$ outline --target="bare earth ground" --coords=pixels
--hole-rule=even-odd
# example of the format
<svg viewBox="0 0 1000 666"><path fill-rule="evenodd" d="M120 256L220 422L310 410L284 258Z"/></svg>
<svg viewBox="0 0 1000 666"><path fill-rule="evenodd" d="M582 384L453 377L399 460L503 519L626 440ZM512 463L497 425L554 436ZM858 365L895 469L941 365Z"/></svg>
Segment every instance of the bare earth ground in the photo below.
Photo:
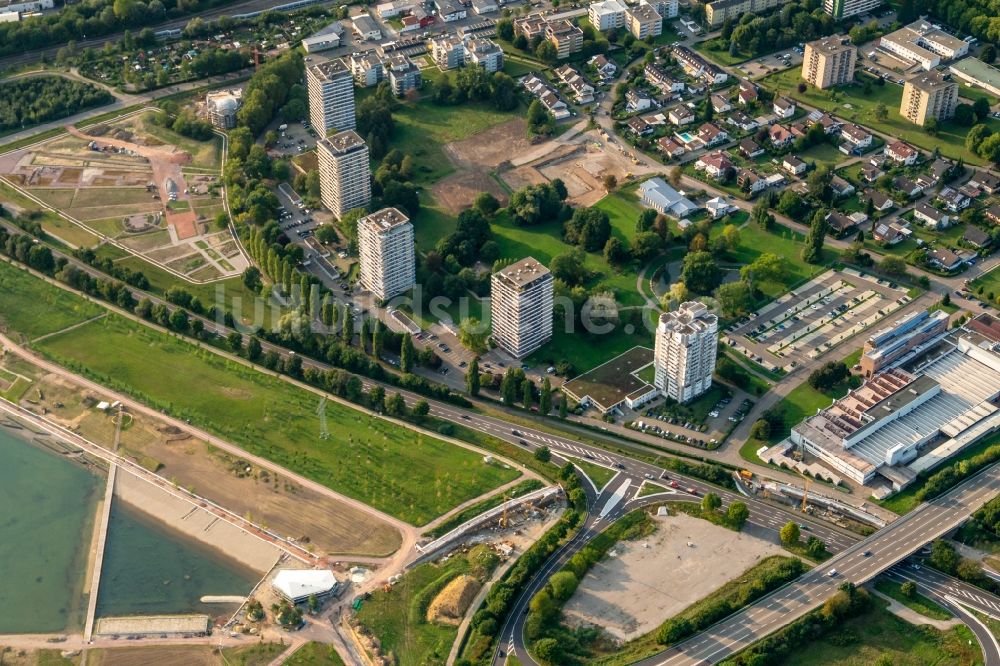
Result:
<svg viewBox="0 0 1000 666"><path fill-rule="evenodd" d="M457 214L471 205L475 197L482 192L490 192L505 205L507 198L506 192L490 174L512 156L530 147L526 132L526 120L519 118L491 128L464 140L447 144L443 149L457 168L455 173L437 182L432 189L436 201L450 214Z"/></svg>
<svg viewBox="0 0 1000 666"><path fill-rule="evenodd" d="M591 625L599 627L616 639L627 641L652 631L664 621L719 588L733 577L770 555L788 554L777 546L761 539L714 525L704 520L680 514L676 516L654 517L658 524L657 532L644 539L617 544L611 551L616 555L605 558L588 573L564 609L566 621L570 626Z"/></svg>
<svg viewBox="0 0 1000 666"><path fill-rule="evenodd" d="M317 553L364 556L382 556L390 554L401 546L401 536L396 529L334 499L285 480L282 475L235 458L149 417L132 415L135 420L121 434L121 453L165 478L277 533L314 544ZM46 373L25 394L22 405L35 411L48 410L47 417L75 430L95 443L107 446L113 441L114 425L108 416L86 406L83 401L86 397L98 398L65 379Z"/></svg>

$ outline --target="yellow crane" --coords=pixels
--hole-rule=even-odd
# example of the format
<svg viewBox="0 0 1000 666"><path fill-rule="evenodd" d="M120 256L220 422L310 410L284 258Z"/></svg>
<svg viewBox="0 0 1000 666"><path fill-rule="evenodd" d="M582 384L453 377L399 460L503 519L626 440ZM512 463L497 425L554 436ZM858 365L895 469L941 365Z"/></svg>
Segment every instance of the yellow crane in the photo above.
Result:
<svg viewBox="0 0 1000 666"><path fill-rule="evenodd" d="M807 503L808 493L810 482L811 481L806 477L801 507L801 511L806 513L807 509Z"/></svg>

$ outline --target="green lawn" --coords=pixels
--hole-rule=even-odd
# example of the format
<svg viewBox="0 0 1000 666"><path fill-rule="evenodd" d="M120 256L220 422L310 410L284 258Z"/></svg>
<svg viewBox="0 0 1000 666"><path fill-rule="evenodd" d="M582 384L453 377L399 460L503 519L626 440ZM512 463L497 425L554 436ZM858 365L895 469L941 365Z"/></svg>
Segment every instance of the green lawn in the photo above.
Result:
<svg viewBox="0 0 1000 666"><path fill-rule="evenodd" d="M28 339L55 332L94 317L106 311L101 307L67 292L47 285L42 281L4 261L0 261L0 326L11 335L21 334Z"/></svg>
<svg viewBox="0 0 1000 666"><path fill-rule="evenodd" d="M659 493L667 492L668 488L649 481L644 481L637 496L638 497L643 497Z"/></svg>
<svg viewBox="0 0 1000 666"><path fill-rule="evenodd" d="M407 573L387 591L381 590L374 592L357 613L357 620L379 638L384 652L396 655L394 663L400 666L412 666L443 663L457 634L457 626L431 623L427 621L427 608L437 594L453 579L463 574L469 574L481 579L490 572L497 562L496 556L484 546L476 546L466 556L456 555L439 564L431 563L420 565Z"/></svg>
<svg viewBox="0 0 1000 666"><path fill-rule="evenodd" d="M716 39L711 39L697 42L693 46L694 49L705 56L710 60L724 66L734 66L743 62L754 56L751 52L738 52L735 56L730 54L727 43L724 47L721 41Z"/></svg>
<svg viewBox="0 0 1000 666"><path fill-rule="evenodd" d="M456 218L451 216L436 206L436 202L426 190L421 195L421 207L413 222L416 245L419 251L426 252L434 248L438 240L446 236L454 231L457 223Z"/></svg>
<svg viewBox="0 0 1000 666"><path fill-rule="evenodd" d="M426 100L415 103L402 103L393 113L395 128L390 147L412 155L417 165L414 182L419 185L428 185L452 173L456 168L444 152L444 145L450 142L462 140L499 124L520 117L518 111L506 112L497 111L487 104L467 103L455 106L438 106Z"/></svg>
<svg viewBox="0 0 1000 666"><path fill-rule="evenodd" d="M875 584L875 589L916 612L929 618L939 620L947 620L954 617L949 611L932 600L917 592L912 599L903 594L900 583L885 579L880 579Z"/></svg>
<svg viewBox="0 0 1000 666"><path fill-rule="evenodd" d="M55 213L41 208L32 200L24 196L6 183L0 181L0 203L8 201L24 209L33 215L32 219L40 224L44 231L55 236L60 240L73 246L88 248L98 244L98 237L79 226L64 219ZM44 197L38 197L44 201Z"/></svg>
<svg viewBox="0 0 1000 666"><path fill-rule="evenodd" d="M224 657L225 663L235 666L266 666L287 649L287 645L283 643L267 642L228 648L224 648L220 654ZM337 662L325 662L333 664Z"/></svg>
<svg viewBox="0 0 1000 666"><path fill-rule="evenodd" d="M602 198L594 207L607 212L611 223L613 235L624 241L632 242L636 235L635 225L643 209L636 194L638 183L620 189Z"/></svg>
<svg viewBox="0 0 1000 666"><path fill-rule="evenodd" d="M991 293L994 294L994 297L1000 295L1000 268L994 268L993 270L977 278L970 283L970 287L976 294L981 286L983 289L983 294L987 296Z"/></svg>
<svg viewBox="0 0 1000 666"><path fill-rule="evenodd" d="M740 244L735 253L735 263L742 265L749 264L762 254L771 253L786 258L787 276L783 283L765 282L759 284L762 291L771 298L776 298L825 270L826 266L808 264L801 259L804 236L798 232L776 223L769 232L762 229L758 225L746 224L740 228ZM826 249L823 254L829 261L835 255L834 251Z"/></svg>
<svg viewBox="0 0 1000 666"><path fill-rule="evenodd" d="M808 163L815 162L817 166L826 165L832 169L835 165L849 158L838 150L838 148L828 143L824 142L813 146L798 154L801 159Z"/></svg>
<svg viewBox="0 0 1000 666"><path fill-rule="evenodd" d="M885 656L893 666L971 666L982 663L981 650L967 627L957 627L943 632L926 625L917 627L889 613L884 600L872 599L873 609L859 616L847 620L823 637L803 645L789 656L779 661L773 661L774 666L871 666L879 662L879 658Z"/></svg>
<svg viewBox="0 0 1000 666"><path fill-rule="evenodd" d="M891 83L880 86L873 83L869 94L865 94L862 86L856 83L822 91L810 87L803 93L799 93L797 88L800 81L800 68L793 68L766 77L761 82L766 86L817 108L830 112L834 112L843 119L859 123L908 142L929 152L938 147L943 155L956 159L961 158L967 163L980 165L985 164L983 160L966 149L964 143L968 128L961 127L950 121L940 122L940 132L935 136L930 136L920 127L911 123L898 114L902 96L902 87ZM880 102L887 107L889 114L887 121L877 121L874 116L874 109ZM985 122L993 132L1000 131L1000 122L990 117Z"/></svg>
<svg viewBox="0 0 1000 666"><path fill-rule="evenodd" d="M572 463L579 468L591 479L598 490L604 487L617 473L615 470L592 463L584 460L574 459Z"/></svg>
<svg viewBox="0 0 1000 666"><path fill-rule="evenodd" d="M770 439L771 443L776 443L788 436L791 428L808 416L815 414L817 410L827 407L836 399L846 395L850 382L839 385L828 391L819 391L810 386L808 381L803 381L788 394L785 398L775 405L774 409L779 409L783 411L784 428L779 432L772 432Z"/></svg>
<svg viewBox="0 0 1000 666"><path fill-rule="evenodd" d="M517 477L517 471L487 464L475 453L330 401L324 406L329 438L323 438L319 398L310 391L292 386L268 374L226 360L186 341L111 314L106 318L39 342L38 350L66 366L208 430L274 462L415 525L422 525L453 507Z"/></svg>
<svg viewBox="0 0 1000 666"><path fill-rule="evenodd" d="M344 663L332 645L311 641L304 644L283 662L284 666L344 666Z"/></svg>

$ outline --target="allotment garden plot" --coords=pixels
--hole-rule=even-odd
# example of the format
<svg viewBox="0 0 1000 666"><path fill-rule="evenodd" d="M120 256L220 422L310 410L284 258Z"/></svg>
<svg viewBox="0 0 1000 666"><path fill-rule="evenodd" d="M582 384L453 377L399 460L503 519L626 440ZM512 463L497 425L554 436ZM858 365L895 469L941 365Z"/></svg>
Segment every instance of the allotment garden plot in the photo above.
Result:
<svg viewBox="0 0 1000 666"><path fill-rule="evenodd" d="M188 139L151 123L152 110L79 129L70 126L66 134L0 157L0 177L33 200L57 211L66 221L99 237L102 244L114 246L189 281L204 282L239 275L248 264L227 229L219 230L213 220L224 211L221 181L221 139L204 142ZM48 232L59 238L61 229L53 225Z"/></svg>
<svg viewBox="0 0 1000 666"><path fill-rule="evenodd" d="M828 271L771 303L728 329L723 337L723 342L772 371L782 367L787 371L806 360L819 358L855 335L875 325L910 302L905 289L870 276L864 276L853 269Z"/></svg>

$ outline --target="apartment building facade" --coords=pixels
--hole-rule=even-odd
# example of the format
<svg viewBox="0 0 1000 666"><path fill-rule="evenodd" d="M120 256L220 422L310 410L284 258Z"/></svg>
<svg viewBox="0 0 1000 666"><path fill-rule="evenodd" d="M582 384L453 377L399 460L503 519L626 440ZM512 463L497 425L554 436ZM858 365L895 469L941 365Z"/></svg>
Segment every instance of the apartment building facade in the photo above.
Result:
<svg viewBox="0 0 1000 666"><path fill-rule="evenodd" d="M842 35L835 35L806 43L805 44L801 76L806 81L817 88L824 89L848 83L853 80L857 57L857 50L847 37Z"/></svg>
<svg viewBox="0 0 1000 666"><path fill-rule="evenodd" d="M588 12L588 18L592 26L597 30L604 32L614 29L623 28L625 21L625 12L627 8L623 3L618 0L603 0L598 2L593 2L589 5Z"/></svg>
<svg viewBox="0 0 1000 666"><path fill-rule="evenodd" d="M824 0L823 4L823 8L825 12L836 20L867 13L871 11L882 4L882 0Z"/></svg>
<svg viewBox="0 0 1000 666"><path fill-rule="evenodd" d="M705 304L693 300L681 304L678 310L661 314L656 332L654 356L654 386L665 396L685 403L710 389L715 366L718 342L718 321L716 316L710 312Z"/></svg>
<svg viewBox="0 0 1000 666"><path fill-rule="evenodd" d="M310 66L306 69L307 87L309 102L310 122L321 138L331 129L335 129L339 132L356 129L354 82L350 71L342 60L336 59Z"/></svg>
<svg viewBox="0 0 1000 666"><path fill-rule="evenodd" d="M945 77L939 71L932 71L914 76L905 82L900 108L900 114L911 122L923 126L929 118L943 120L952 117L958 102L958 83Z"/></svg>
<svg viewBox="0 0 1000 666"><path fill-rule="evenodd" d="M368 147L362 138L353 130L348 130L333 135L317 142L317 154L320 180L321 198L324 204L338 219L351 210L367 206L371 200L370 168Z"/></svg>
<svg viewBox="0 0 1000 666"><path fill-rule="evenodd" d="M532 353L552 338L553 301L553 278L548 269L533 258L528 257L494 273L491 278L491 301L492 335L494 342L502 349L516 358L522 358Z"/></svg>
<svg viewBox="0 0 1000 666"><path fill-rule="evenodd" d="M656 37L662 34L662 18L651 5L646 4L642 4L626 10L625 19L627 27L633 36L637 39L645 39L648 37Z"/></svg>
<svg viewBox="0 0 1000 666"><path fill-rule="evenodd" d="M382 302L410 290L415 284L415 250L413 226L408 217L397 208L386 208L359 219L357 231L360 265L359 278L362 286Z"/></svg>

